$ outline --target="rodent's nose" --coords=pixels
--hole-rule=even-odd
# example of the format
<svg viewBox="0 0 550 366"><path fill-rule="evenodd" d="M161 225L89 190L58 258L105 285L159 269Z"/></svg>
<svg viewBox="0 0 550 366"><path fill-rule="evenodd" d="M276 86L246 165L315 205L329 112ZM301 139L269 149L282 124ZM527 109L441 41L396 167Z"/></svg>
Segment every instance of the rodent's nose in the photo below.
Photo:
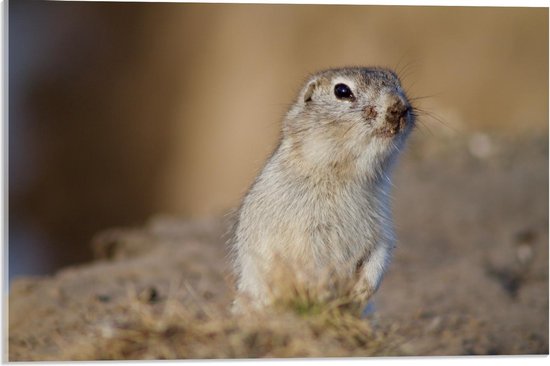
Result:
<svg viewBox="0 0 550 366"><path fill-rule="evenodd" d="M388 117L391 117L391 119L398 119L402 117L405 117L410 108L409 104L402 96L398 95L394 95L387 110Z"/></svg>
<svg viewBox="0 0 550 366"><path fill-rule="evenodd" d="M392 94L386 113L386 118L387 122L392 130L396 132L404 127L408 120L408 115L411 109L411 107L407 100L400 94Z"/></svg>

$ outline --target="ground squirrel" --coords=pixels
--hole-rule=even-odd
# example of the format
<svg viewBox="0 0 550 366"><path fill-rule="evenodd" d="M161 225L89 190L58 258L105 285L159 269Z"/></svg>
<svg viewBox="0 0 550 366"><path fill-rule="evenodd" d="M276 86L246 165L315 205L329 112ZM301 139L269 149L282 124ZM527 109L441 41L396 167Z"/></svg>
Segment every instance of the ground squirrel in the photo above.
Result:
<svg viewBox="0 0 550 366"><path fill-rule="evenodd" d="M269 290L274 284L271 278L277 258L294 270L302 270L314 276L328 270L353 281L354 294L364 305L378 287L389 260L395 242L388 194L391 167L414 125L414 113L395 72L381 68L353 67L321 71L309 77L284 119L280 142L242 201L232 237L232 247L237 278L237 309L241 295L248 297L259 307L270 303Z"/></svg>

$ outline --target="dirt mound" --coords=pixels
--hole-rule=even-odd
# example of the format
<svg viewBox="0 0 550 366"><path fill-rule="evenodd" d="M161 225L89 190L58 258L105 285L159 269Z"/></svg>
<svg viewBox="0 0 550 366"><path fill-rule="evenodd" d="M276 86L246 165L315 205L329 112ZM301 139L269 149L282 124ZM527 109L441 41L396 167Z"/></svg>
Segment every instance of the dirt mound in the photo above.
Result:
<svg viewBox="0 0 550 366"><path fill-rule="evenodd" d="M97 236L93 244L97 260L88 264L66 268L52 277L22 278L12 284L9 300L9 360L56 360L283 357L401 355L519 354L548 353L548 145L546 137L517 140L476 135L468 139L440 139L428 145L421 134L414 138L396 170L394 197L394 211L399 244L392 264L375 299L377 309L374 316L363 319L330 308L330 304L316 312L288 310L237 317L229 315L228 307L232 299L232 282L223 239L226 226L221 219L188 222L173 218L155 217L144 228L111 230Z"/></svg>

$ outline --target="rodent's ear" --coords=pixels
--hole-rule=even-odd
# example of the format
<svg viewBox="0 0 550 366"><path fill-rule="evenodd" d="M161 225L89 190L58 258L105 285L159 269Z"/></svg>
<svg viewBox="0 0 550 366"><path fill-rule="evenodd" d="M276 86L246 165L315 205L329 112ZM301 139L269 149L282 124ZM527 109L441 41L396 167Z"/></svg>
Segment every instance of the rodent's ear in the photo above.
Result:
<svg viewBox="0 0 550 366"><path fill-rule="evenodd" d="M312 100L312 96L317 86L317 80L312 80L308 85L304 93L303 98L304 102L306 103L311 101Z"/></svg>

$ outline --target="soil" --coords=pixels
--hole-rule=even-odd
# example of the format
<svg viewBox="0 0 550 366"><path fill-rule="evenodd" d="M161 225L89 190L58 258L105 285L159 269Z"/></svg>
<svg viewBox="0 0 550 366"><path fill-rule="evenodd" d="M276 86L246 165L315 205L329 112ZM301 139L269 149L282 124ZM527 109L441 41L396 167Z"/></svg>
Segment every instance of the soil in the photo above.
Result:
<svg viewBox="0 0 550 366"><path fill-rule="evenodd" d="M66 268L49 277L21 278L12 283L9 299L9 360L151 359L156 358L307 357L390 355L548 354L548 136L512 137L477 134L461 138L452 135L432 139L425 130L414 135L394 174L394 212L398 243L391 266L374 300L376 311L365 319L355 318L350 322L319 326L314 314L307 317L285 314L235 319L228 311L233 295L233 283L224 240L227 227L223 218L188 221L173 217L155 216L142 228L112 229L97 235L92 244L97 259L90 263Z"/></svg>

